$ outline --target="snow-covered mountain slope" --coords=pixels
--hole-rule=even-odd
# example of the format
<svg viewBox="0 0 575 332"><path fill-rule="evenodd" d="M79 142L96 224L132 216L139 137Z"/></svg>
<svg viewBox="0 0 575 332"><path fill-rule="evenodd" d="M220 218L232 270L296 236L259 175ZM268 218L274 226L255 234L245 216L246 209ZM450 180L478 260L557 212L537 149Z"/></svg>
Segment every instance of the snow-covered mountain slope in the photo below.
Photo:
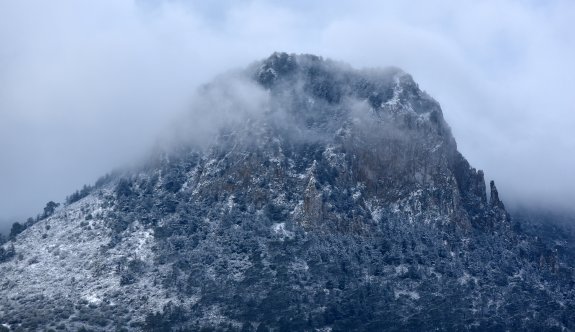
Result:
<svg viewBox="0 0 575 332"><path fill-rule="evenodd" d="M417 87L411 76L398 69L360 70L315 56L277 53L239 73L225 75L202 88L198 96L206 98L195 105L218 125L215 136L199 143L184 139L170 149L159 153L138 169L113 176L91 189L88 195L30 226L3 248L11 253L0 265L0 322L15 330L75 330L83 327L93 330L240 330L244 331L455 330L571 330L575 328L572 260L566 260L553 244L543 244L533 234L523 232L510 218L492 182L489 200L482 172L472 168L459 152L438 103Z"/></svg>
<svg viewBox="0 0 575 332"><path fill-rule="evenodd" d="M129 226L130 237L125 237L112 248L108 246L113 240L114 232L104 221L113 210L110 201L114 201L111 191L102 187L98 192L70 205L26 230L12 242L17 256L2 265L2 302L0 314L6 324L23 320L25 330L37 328L44 331L47 322L59 322L51 327L56 328L64 322L67 330L78 330L87 323L101 325L110 319L121 324L129 324L131 320L140 321L145 318L145 311L161 310L171 299L155 280L166 274L161 268L142 270L141 278L135 283L125 282L123 271L136 267L153 266L155 256L153 251L154 241L152 231L135 221ZM126 293L135 295L126 298ZM31 311L23 310L28 307Z"/></svg>

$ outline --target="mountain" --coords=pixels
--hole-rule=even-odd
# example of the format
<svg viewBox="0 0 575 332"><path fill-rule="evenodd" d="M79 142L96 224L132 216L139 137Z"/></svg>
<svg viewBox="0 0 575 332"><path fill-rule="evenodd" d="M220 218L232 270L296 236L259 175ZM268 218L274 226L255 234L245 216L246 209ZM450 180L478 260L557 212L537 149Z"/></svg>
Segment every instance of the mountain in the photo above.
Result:
<svg viewBox="0 0 575 332"><path fill-rule="evenodd" d="M38 220L24 225L2 249L0 272L0 323L11 330L176 331L243 331L548 330L567 331L575 329L575 300L572 239L541 241L536 227L526 227L510 217L492 181L487 189L482 171L472 168L459 151L437 101L421 90L410 75L396 68L360 70L316 56L277 53L242 70L223 75L199 89L194 124L182 125L174 144L157 152L141 167L107 176L71 196L67 203L49 208Z"/></svg>

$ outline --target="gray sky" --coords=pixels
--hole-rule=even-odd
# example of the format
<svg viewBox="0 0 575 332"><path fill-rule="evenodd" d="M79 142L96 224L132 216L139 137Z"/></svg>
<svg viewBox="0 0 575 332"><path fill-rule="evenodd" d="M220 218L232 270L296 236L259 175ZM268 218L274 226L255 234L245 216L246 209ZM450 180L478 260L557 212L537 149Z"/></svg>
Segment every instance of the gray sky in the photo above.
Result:
<svg viewBox="0 0 575 332"><path fill-rule="evenodd" d="M151 0L49 1L0 1L0 220L13 221L37 214L48 200L62 201L65 196L114 168L136 160L152 145L160 132L191 103L192 92L198 85L231 68L243 67L276 51L312 53L347 62L356 67L398 66L411 73L420 86L440 102L461 150L473 166L485 170L487 178L495 180L504 201L551 204L569 209L575 198L575 113L575 61L575 1L563 1L437 1L415 0L395 2L387 1L155 1Z"/></svg>

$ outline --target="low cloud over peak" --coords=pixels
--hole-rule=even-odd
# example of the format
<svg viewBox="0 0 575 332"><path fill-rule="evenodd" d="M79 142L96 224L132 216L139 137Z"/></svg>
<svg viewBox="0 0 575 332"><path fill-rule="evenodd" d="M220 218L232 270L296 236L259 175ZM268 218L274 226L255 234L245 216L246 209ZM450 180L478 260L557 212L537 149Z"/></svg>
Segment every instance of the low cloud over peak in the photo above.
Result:
<svg viewBox="0 0 575 332"><path fill-rule="evenodd" d="M452 128L460 149L474 166L485 170L486 177L495 179L503 200L570 208L575 195L574 158L575 145L573 108L575 97L569 89L575 85L575 35L571 32L575 6L572 1L500 1L462 2L449 0L431 3L420 0L397 2L346 1L342 2L305 2L219 1L207 4L199 1L107 0L95 2L81 1L46 2L27 0L0 3L0 219L24 218L36 214L48 200L58 200L113 168L128 163L144 154L173 119L193 107L193 91L222 71L243 67L276 51L315 54L349 63L356 68L397 66L411 74L421 87L441 103L445 118Z"/></svg>

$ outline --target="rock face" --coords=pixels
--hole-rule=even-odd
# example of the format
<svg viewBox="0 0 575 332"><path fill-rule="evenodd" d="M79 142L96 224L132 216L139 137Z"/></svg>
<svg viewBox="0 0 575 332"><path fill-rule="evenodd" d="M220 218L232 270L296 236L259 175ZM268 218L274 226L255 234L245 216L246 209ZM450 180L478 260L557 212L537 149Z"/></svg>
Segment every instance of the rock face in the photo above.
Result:
<svg viewBox="0 0 575 332"><path fill-rule="evenodd" d="M258 112L250 111L221 126L210 145L183 144L157 155L139 169L110 176L89 191L86 197L56 210L52 215L30 226L2 248L14 252L0 264L0 322L14 330L58 329L123 330L338 331L363 330L575 330L575 299L573 266L511 221L492 181L488 201L483 172L473 169L459 152L438 103L420 89L410 76L398 69L360 70L315 56L277 53L230 78L259 89L265 97ZM202 94L212 95L242 111L221 83L204 86Z"/></svg>

